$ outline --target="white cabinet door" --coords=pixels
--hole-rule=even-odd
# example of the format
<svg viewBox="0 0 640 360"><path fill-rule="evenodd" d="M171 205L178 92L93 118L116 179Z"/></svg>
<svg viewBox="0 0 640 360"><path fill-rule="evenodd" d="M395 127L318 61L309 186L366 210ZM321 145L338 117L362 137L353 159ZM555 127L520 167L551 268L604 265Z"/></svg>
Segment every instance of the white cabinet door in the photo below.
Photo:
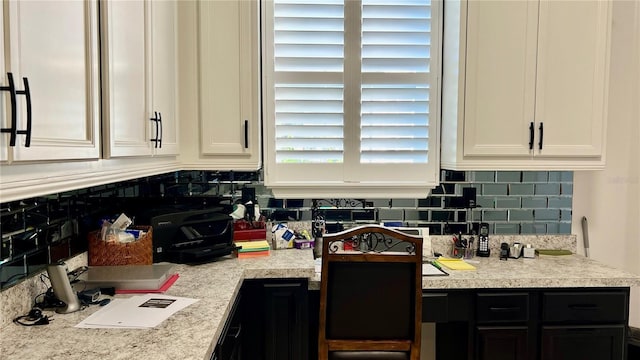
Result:
<svg viewBox="0 0 640 360"><path fill-rule="evenodd" d="M8 111L7 106L9 104L3 90L0 96L0 128L6 129L10 129L10 124L9 119L11 115ZM0 86L7 86L7 81L4 52L5 54L4 40L4 36L0 36L0 48L3 52L0 58L0 80ZM0 134L0 163L5 163L8 159L8 143L10 135ZM0 29L4 29L4 7L0 5Z"/></svg>
<svg viewBox="0 0 640 360"><path fill-rule="evenodd" d="M608 90L608 61L610 29L610 3L606 1L540 1L540 21L538 45L536 100L535 114L537 125L536 155L548 157L562 156L583 157L599 157L602 153L604 138L604 120L606 116L606 94Z"/></svg>
<svg viewBox="0 0 640 360"><path fill-rule="evenodd" d="M102 1L102 7L103 85L103 134L105 142L104 157L141 156L150 156L153 151L150 130L152 128L149 103L150 75L148 63L149 45L147 38L149 34L150 16L148 1Z"/></svg>
<svg viewBox="0 0 640 360"><path fill-rule="evenodd" d="M470 1L468 5L468 20L467 47L464 140L464 155L469 156L477 155L498 156L511 155L530 156L530 134L528 128L534 120L537 27L538 3L533 1L492 2Z"/></svg>
<svg viewBox="0 0 640 360"><path fill-rule="evenodd" d="M174 155L178 154L177 87L177 36L176 1L114 1L103 1L103 81L104 135L106 144L105 157L147 156L155 155Z"/></svg>
<svg viewBox="0 0 640 360"><path fill-rule="evenodd" d="M201 156L208 158L226 168L260 168L260 135L258 60L259 51L258 38L258 1L199 1L199 105Z"/></svg>
<svg viewBox="0 0 640 360"><path fill-rule="evenodd" d="M26 147L26 135L18 134L15 147L11 147L8 153L2 149L1 160L25 161L98 158L100 150L99 127L99 69L97 21L98 13L96 1L24 1L4 1L4 72L2 76L3 86L8 86L8 73L12 74L17 92L15 110L10 107L10 92L2 91L3 129L11 125L10 115L15 112L18 132L27 131L31 119L30 147ZM1 134L1 143L3 148L9 144L9 134Z"/></svg>
<svg viewBox="0 0 640 360"><path fill-rule="evenodd" d="M178 33L177 26L177 1L151 1L151 10L152 32L151 30L152 90L151 96L153 116L157 111L162 121L159 125L159 139L157 147L154 142L155 155L177 155L179 151L178 146L179 131L177 115L178 90L177 73L177 37ZM156 130L155 124L152 124L152 131ZM155 138L155 132L151 135Z"/></svg>

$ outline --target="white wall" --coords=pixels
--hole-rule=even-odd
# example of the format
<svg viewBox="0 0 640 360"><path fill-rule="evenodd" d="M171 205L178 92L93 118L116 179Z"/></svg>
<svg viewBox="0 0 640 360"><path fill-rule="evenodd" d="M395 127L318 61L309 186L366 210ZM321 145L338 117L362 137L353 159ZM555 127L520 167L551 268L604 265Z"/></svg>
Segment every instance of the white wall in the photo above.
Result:
<svg viewBox="0 0 640 360"><path fill-rule="evenodd" d="M640 275L640 77L640 1L614 0L610 79L609 110L607 132L606 167L603 171L591 172L576 172L574 176L573 217L572 233L579 235L580 249L582 244L581 217L587 216L591 258L601 261L618 263L620 268ZM636 287L632 289L630 309L630 326L640 327L640 287Z"/></svg>

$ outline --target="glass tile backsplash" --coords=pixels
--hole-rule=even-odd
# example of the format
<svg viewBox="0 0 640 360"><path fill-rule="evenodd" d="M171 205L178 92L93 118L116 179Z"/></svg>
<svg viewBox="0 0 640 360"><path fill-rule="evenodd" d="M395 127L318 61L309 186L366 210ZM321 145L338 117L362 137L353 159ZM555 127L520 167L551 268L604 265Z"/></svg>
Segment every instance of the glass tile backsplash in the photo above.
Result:
<svg viewBox="0 0 640 360"><path fill-rule="evenodd" d="M49 263L68 258L87 250L86 233L100 226L100 219L124 213L134 215L141 207L176 206L186 209L197 209L215 207L231 212L233 204L242 201L242 188L251 188L262 214L273 221L311 220L314 199L275 199L263 185L260 172L182 171L83 189L47 196L0 204L0 228L2 235L0 250L0 288L5 288L32 274L39 272ZM570 234L571 228L573 173L554 171L441 171L441 185L432 190L428 197L421 199L315 199L316 211L325 218L328 231L334 231L360 223L383 222L419 227L429 227L431 234L445 234L471 231L478 222L487 222L492 234Z"/></svg>

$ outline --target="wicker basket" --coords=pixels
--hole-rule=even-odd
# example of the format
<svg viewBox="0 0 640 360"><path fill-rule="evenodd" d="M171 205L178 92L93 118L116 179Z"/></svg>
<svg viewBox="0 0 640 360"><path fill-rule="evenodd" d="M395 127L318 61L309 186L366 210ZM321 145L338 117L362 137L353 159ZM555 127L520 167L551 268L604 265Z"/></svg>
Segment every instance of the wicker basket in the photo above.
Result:
<svg viewBox="0 0 640 360"><path fill-rule="evenodd" d="M88 262L90 266L123 265L151 265L153 261L152 230L152 226L132 226L131 229L141 230L146 231L144 235L136 241L128 243L108 242L101 240L101 230L88 233Z"/></svg>

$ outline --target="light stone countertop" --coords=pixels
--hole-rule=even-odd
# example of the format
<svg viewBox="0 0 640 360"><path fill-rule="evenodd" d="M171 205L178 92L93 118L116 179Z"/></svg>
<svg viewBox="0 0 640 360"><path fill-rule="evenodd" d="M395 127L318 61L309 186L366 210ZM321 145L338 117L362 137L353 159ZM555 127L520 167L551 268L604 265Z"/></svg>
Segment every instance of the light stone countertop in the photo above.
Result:
<svg viewBox="0 0 640 360"><path fill-rule="evenodd" d="M268 257L241 259L226 257L213 263L194 266L175 265L181 278L167 291L168 295L196 298L201 300L178 312L153 330L80 329L72 327L99 308L94 306L79 312L65 315L53 314L53 322L47 326L26 327L10 324L0 329L0 356L3 360L20 359L80 359L108 357L113 360L124 359L209 359L219 337L232 305L244 279L255 278L310 278L309 289L319 289L319 274L315 272L312 250L276 250ZM423 277L423 289L501 288L521 288L618 287L640 286L640 276L623 271L580 255L550 256L540 256L533 259L516 259L500 260L494 252L490 258L475 257L472 264L478 268L474 271L447 270L450 276Z"/></svg>
<svg viewBox="0 0 640 360"><path fill-rule="evenodd" d="M24 327L12 323L0 329L0 358L4 360L19 359L52 359L79 360L107 358L111 360L128 359L185 359L201 360L210 358L243 280L249 278L312 278L314 274L313 253L309 250L272 251L269 257L239 259L228 256L211 263L193 266L175 265L179 278L165 294L199 299L199 301L174 314L156 328L145 330L82 329L73 327L100 307L93 306L78 312L64 315L46 311L53 319L49 325ZM123 294L116 297L130 297Z"/></svg>
<svg viewBox="0 0 640 360"><path fill-rule="evenodd" d="M451 270L443 267L449 276L423 276L422 283L423 290L436 289L464 289L487 288L556 288L609 287L625 287L640 286L640 275L630 273L586 257L579 255L545 256L537 256L533 258L524 258L501 260L493 252L491 257L475 257L468 261L477 270ZM319 268L316 266L316 275L309 285L309 289L316 290L320 289L320 279Z"/></svg>

